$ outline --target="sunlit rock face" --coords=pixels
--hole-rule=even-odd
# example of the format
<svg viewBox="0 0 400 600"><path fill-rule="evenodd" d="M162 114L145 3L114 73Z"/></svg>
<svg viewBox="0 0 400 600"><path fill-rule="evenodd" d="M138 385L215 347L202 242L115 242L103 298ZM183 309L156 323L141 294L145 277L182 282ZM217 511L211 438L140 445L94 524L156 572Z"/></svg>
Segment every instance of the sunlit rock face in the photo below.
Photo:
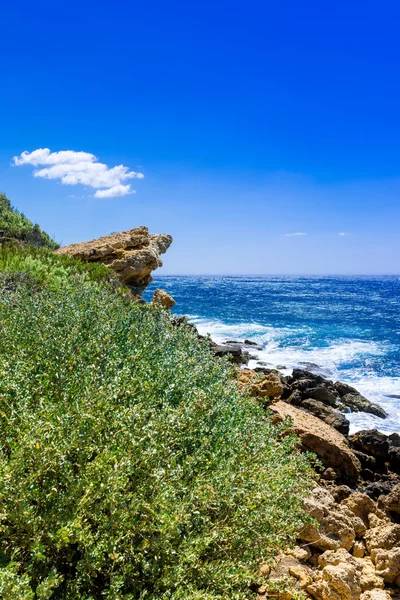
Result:
<svg viewBox="0 0 400 600"><path fill-rule="evenodd" d="M141 295L152 279L151 272L162 266L161 254L164 254L172 243L172 237L167 234L150 234L147 227L142 226L131 230L111 234L91 241L69 245L57 250L57 254L66 254L85 261L102 263L112 268L121 282L129 287L135 295Z"/></svg>

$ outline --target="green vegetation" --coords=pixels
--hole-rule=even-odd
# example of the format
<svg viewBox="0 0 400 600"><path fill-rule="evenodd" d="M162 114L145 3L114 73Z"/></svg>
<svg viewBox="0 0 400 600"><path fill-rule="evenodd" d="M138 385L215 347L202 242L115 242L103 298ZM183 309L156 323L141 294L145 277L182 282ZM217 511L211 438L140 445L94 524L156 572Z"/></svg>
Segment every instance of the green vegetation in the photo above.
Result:
<svg viewBox="0 0 400 600"><path fill-rule="evenodd" d="M35 287L47 286L51 289L60 291L68 285L79 285L79 276L84 281L89 280L104 283L112 284L114 288L120 288L128 293L128 289L121 286L113 273L108 267L99 263L87 263L75 259L67 255L56 255L46 248L40 248L28 245L23 245L17 248L11 245L0 245L0 272L3 276L3 282L7 279L11 281L20 278L29 279Z"/></svg>
<svg viewBox="0 0 400 600"><path fill-rule="evenodd" d="M52 249L60 247L47 233L43 232L37 224L34 224L22 214L12 207L10 201L4 194L0 193L0 231L2 231L2 236L25 242L34 246L45 247Z"/></svg>
<svg viewBox="0 0 400 600"><path fill-rule="evenodd" d="M216 360L188 326L173 327L166 310L136 303L115 292L108 280L108 270L30 248L4 248L0 256L0 419L0 598L20 600L161 600L242 600L253 596L249 585L257 581L258 565L288 545L305 522L301 499L310 488L313 472L305 456L298 453L295 439L273 426L257 403L238 393L228 362Z"/></svg>

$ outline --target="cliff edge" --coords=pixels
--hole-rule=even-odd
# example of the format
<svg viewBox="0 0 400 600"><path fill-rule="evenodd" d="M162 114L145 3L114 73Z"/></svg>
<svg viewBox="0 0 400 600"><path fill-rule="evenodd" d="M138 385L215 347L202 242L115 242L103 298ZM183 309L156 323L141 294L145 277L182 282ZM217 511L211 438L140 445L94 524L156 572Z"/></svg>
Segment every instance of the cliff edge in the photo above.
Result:
<svg viewBox="0 0 400 600"><path fill-rule="evenodd" d="M165 253L173 241L171 236L167 234L150 234L147 227L143 226L133 229L101 237L91 241L73 244L59 249L55 254L65 254L89 262L98 262L111 267L116 273L121 282L129 287L134 294L141 295L152 279L151 275L152 271L162 266L160 255Z"/></svg>

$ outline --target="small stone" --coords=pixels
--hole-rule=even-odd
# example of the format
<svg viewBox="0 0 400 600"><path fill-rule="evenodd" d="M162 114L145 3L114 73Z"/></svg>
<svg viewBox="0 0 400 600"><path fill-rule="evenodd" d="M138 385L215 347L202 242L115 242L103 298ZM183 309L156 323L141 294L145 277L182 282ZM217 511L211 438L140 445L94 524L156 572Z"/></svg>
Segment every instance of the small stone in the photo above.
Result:
<svg viewBox="0 0 400 600"><path fill-rule="evenodd" d="M311 556L312 555L310 550L308 546L296 546L292 549L290 549L286 551L286 555L287 554L294 557L295 558L300 561L307 561Z"/></svg>
<svg viewBox="0 0 400 600"><path fill-rule="evenodd" d="M364 543L361 541L356 541L354 544L352 551L355 558L363 558L365 554L366 551Z"/></svg>

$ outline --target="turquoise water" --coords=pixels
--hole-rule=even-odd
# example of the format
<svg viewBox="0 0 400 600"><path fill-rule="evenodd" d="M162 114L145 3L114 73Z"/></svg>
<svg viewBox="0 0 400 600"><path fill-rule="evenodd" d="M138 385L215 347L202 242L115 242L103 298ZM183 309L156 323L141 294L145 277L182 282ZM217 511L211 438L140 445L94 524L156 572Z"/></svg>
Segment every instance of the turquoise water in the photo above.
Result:
<svg viewBox="0 0 400 600"><path fill-rule="evenodd" d="M188 315L202 334L208 333L217 341L250 339L264 345L263 350L257 352L257 359L273 367L281 365L285 374L305 362L313 363L324 377L351 383L368 398L384 406L390 417L384 420L361 413L349 415L352 430L375 427L385 432L400 431L400 280L399 276L370 277L204 276L157 276L146 292L147 300L156 287L165 288L177 301L174 313ZM256 360L252 360L249 366L256 366Z"/></svg>

